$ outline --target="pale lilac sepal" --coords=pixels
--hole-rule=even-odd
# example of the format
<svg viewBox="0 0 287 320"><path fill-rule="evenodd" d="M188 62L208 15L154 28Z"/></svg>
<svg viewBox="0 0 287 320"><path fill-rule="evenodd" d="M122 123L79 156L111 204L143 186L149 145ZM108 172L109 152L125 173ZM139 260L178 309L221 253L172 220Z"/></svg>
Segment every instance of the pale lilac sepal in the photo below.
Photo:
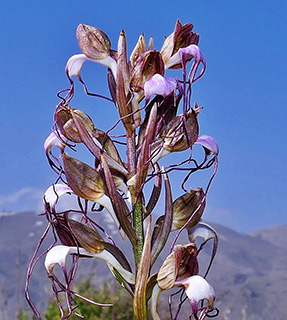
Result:
<svg viewBox="0 0 287 320"><path fill-rule="evenodd" d="M194 144L200 145L204 147L204 148L208 150L213 154L217 156L219 153L219 147L217 142L213 137L206 135L203 135L199 136Z"/></svg>

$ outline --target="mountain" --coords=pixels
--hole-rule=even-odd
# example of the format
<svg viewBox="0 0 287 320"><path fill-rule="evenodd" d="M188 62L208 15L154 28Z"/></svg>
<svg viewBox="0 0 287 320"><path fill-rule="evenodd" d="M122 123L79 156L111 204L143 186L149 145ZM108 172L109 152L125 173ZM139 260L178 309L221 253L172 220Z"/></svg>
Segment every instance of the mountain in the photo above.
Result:
<svg viewBox="0 0 287 320"><path fill-rule="evenodd" d="M285 303L287 292L287 275L286 271L287 261L287 225L275 226L249 234L241 234L220 225L212 225L219 235L219 248L210 272L207 278L216 291L216 305L220 310L220 315L213 319L228 320L254 320L271 319L282 320L287 318ZM46 219L42 216L38 216L32 212L25 212L16 214L0 214L0 319L7 320L16 319L19 311L27 306L24 296L25 277L28 264L34 250L46 226ZM30 292L32 299L36 302L39 309L44 310L47 303L52 297L49 280L47 278L42 259L36 267L30 282ZM80 263L77 281L83 281L88 275L93 275L92 280L94 284L99 286L113 278L105 264L95 259L83 259ZM101 213L92 213L99 215L99 220L106 225L108 232L112 235L117 243L121 242L120 246L124 246L123 251L128 255L131 249L127 242L122 242L113 226L106 215ZM200 254L200 269L202 274L209 262L211 246L207 245ZM53 237L50 233L41 248L41 253L52 241ZM188 319L188 314L191 306L185 304L183 312L187 316L181 319ZM167 254L166 249L164 255L159 258L159 266ZM182 237L178 243L185 243L186 239ZM164 301L162 305L167 310L168 306Z"/></svg>

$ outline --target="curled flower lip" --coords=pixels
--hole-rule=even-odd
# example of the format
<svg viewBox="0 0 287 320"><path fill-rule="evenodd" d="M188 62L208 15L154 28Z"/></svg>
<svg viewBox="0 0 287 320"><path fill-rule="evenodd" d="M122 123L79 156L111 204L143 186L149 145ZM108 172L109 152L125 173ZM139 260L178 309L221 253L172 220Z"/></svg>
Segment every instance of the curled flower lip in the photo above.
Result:
<svg viewBox="0 0 287 320"><path fill-rule="evenodd" d="M206 62L201 52L201 51L197 45L192 44L184 48L180 48L166 63L165 65L165 69L168 69L178 65L181 65L182 63L190 61L193 57L195 66L194 73L195 71L196 72L199 65L201 63L203 64L203 68L200 74L196 77L195 76L195 72L193 75L192 82L193 82L200 78L203 74L205 70L206 66Z"/></svg>
<svg viewBox="0 0 287 320"><path fill-rule="evenodd" d="M66 267L66 260L69 255L75 255L77 254L82 256L98 258L105 261L119 272L121 275L128 283L133 284L135 283L135 278L133 274L127 270L123 268L114 256L106 250L104 250L98 253L92 253L80 247L71 247L62 245L58 245L50 249L47 254L45 260L45 267L48 273L52 275L54 267L58 264L64 271Z"/></svg>
<svg viewBox="0 0 287 320"><path fill-rule="evenodd" d="M70 80L73 76L77 76L77 77L81 82L81 75L80 75L82 67L84 62L88 60L101 64L110 68L112 72L115 79L116 79L117 71L117 64L115 60L110 56L108 56L102 59L93 59L89 58L84 54L76 54L69 58L67 62L65 70Z"/></svg>
<svg viewBox="0 0 287 320"><path fill-rule="evenodd" d="M213 137L206 135L202 135L200 136L199 136L194 144L200 145L204 147L206 149L211 153L217 156L219 153L219 147L217 142Z"/></svg>
<svg viewBox="0 0 287 320"><path fill-rule="evenodd" d="M67 193L73 193L72 189L67 185L63 184L54 184L48 188L44 194L43 199L44 205L49 205L50 209L54 209L58 201L61 196Z"/></svg>
<svg viewBox="0 0 287 320"><path fill-rule="evenodd" d="M45 141L44 144L44 148L46 153L50 151L53 146L55 146L62 150L63 151L65 147L67 140L61 133L54 131L52 131Z"/></svg>
<svg viewBox="0 0 287 320"><path fill-rule="evenodd" d="M185 60L187 61L192 59L192 58L196 59L194 60L199 63L201 61L205 63L205 61L199 48L197 45L192 44L187 47L183 48L181 48L167 61L165 65L165 69L171 68L173 66L178 64L182 62L182 55L185 55Z"/></svg>

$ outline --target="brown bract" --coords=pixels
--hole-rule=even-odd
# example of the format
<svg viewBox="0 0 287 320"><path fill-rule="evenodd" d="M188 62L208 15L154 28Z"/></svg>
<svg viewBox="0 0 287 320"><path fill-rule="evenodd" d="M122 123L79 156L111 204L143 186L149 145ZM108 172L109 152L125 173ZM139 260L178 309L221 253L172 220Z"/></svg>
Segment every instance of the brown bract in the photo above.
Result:
<svg viewBox="0 0 287 320"><path fill-rule="evenodd" d="M196 44L197 45L199 41L199 35L196 33L192 32L193 28L193 24L189 23L182 25L178 19L175 26L174 32L169 35L165 40L162 47L160 52L164 62L165 63L169 60L171 56L175 54L180 48L183 48L188 46L192 44ZM181 65L177 65L172 67L172 69L182 68L181 67Z"/></svg>
<svg viewBox="0 0 287 320"><path fill-rule="evenodd" d="M176 245L173 252L166 258L160 269L158 273L157 280L158 284L162 290L166 290L170 289L174 286L175 282L189 277L198 273L197 250L195 244L188 244L186 245Z"/></svg>

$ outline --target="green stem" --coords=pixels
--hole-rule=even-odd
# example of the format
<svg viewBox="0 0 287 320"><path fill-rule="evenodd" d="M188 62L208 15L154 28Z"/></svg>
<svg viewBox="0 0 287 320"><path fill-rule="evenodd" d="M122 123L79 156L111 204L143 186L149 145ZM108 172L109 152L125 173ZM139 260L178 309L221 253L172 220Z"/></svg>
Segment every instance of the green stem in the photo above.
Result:
<svg viewBox="0 0 287 320"><path fill-rule="evenodd" d="M133 215L133 220L134 226L138 239L137 243L134 247L134 253L136 268L137 270L142 254L144 241L143 228L142 206L140 200L138 200L135 206L134 212Z"/></svg>
<svg viewBox="0 0 287 320"><path fill-rule="evenodd" d="M130 189L132 200L132 205L134 206L133 217L133 225L137 235L138 239L137 243L133 247L136 269L137 271L139 265L142 254L144 240L143 231L143 221L142 204L141 197L138 197L136 204L135 202L137 197L133 188L134 187L130 187ZM134 130L131 135L127 135L127 149L128 169L130 178L136 174L136 157L135 134Z"/></svg>

